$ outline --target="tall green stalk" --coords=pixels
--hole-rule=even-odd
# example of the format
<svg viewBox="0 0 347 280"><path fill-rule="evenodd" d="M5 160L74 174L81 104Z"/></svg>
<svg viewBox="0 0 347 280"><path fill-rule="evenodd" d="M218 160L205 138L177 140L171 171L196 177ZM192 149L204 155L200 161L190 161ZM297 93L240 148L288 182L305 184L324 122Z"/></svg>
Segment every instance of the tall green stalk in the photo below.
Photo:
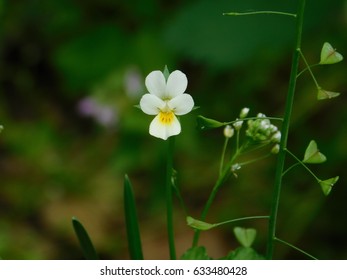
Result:
<svg viewBox="0 0 347 280"><path fill-rule="evenodd" d="M175 261L176 257L176 253L174 236L173 217L172 191L172 183L173 161L173 154L175 138L171 136L168 140L167 154L167 158L166 181L166 199L167 221L167 227L169 247L170 255L170 259Z"/></svg>
<svg viewBox="0 0 347 280"><path fill-rule="evenodd" d="M273 259L274 244L276 237L276 230L278 211L279 204L282 184L282 179L285 161L288 136L292 110L293 106L298 70L301 48L301 43L303 24L305 5L306 0L299 0L299 5L296 20L296 38L295 47L292 60L292 64L290 76L289 85L286 101L283 122L281 132L282 137L281 138L280 149L278 157L276 170L274 190L269 222L269 227L267 249L267 259Z"/></svg>

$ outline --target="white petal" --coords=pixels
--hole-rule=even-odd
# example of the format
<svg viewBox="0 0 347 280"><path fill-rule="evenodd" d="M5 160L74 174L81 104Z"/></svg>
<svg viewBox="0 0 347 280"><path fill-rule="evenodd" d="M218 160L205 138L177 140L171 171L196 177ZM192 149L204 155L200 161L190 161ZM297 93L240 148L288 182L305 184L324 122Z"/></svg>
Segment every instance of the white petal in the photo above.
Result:
<svg viewBox="0 0 347 280"><path fill-rule="evenodd" d="M173 119L171 123L169 124L164 124L160 119L160 115L158 114L153 120L150 125L149 132L152 136L163 139L163 140L167 140L167 138L174 135L178 135L181 131L181 126L176 116L173 115Z"/></svg>
<svg viewBox="0 0 347 280"><path fill-rule="evenodd" d="M182 72L178 70L174 70L169 76L167 81L166 90L167 97L168 97L172 98L176 96L184 93L187 87L188 83L188 81L186 75Z"/></svg>
<svg viewBox="0 0 347 280"><path fill-rule="evenodd" d="M188 94L181 94L183 95L179 95L169 101L168 100L168 105L171 110L173 110L176 115L183 115L188 113L192 110L194 106L194 102L192 97Z"/></svg>
<svg viewBox="0 0 347 280"><path fill-rule="evenodd" d="M148 75L145 80L145 84L147 89L148 89L149 93L156 95L156 96L161 97L165 96L166 88L166 81L164 76L162 72L157 70L158 71L153 71L150 73Z"/></svg>
<svg viewBox="0 0 347 280"><path fill-rule="evenodd" d="M159 113L160 109L162 109L166 106L165 102L155 95L151 94L146 94L144 95L143 95L140 101L140 107L143 112L149 115L156 115Z"/></svg>

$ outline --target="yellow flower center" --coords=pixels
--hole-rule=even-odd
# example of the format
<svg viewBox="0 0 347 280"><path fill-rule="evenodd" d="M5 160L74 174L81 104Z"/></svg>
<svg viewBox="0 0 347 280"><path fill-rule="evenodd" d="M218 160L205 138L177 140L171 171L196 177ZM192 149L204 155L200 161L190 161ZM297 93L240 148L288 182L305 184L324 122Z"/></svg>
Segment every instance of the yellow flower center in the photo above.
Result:
<svg viewBox="0 0 347 280"><path fill-rule="evenodd" d="M168 125L172 123L174 119L174 113L172 111L168 111L166 112L160 111L159 116L159 118L160 122L164 124L164 125Z"/></svg>

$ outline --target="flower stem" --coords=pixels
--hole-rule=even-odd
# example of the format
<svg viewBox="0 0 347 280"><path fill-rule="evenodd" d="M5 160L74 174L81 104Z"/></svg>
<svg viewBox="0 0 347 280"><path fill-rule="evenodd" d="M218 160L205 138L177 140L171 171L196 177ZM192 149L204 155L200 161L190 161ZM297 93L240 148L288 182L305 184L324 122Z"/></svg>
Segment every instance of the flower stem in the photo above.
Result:
<svg viewBox="0 0 347 280"><path fill-rule="evenodd" d="M222 152L220 166L219 174L221 174L223 170L224 161L225 157L226 149L229 141L229 137L225 137L225 139Z"/></svg>
<svg viewBox="0 0 347 280"><path fill-rule="evenodd" d="M301 56L307 68L306 68L309 72L318 90L319 88L320 90L320 87L311 69L311 67L308 63L306 59L301 50L299 50ZM300 72L299 74L296 76L299 76Z"/></svg>
<svg viewBox="0 0 347 280"><path fill-rule="evenodd" d="M267 219L270 217L268 216L248 216L250 217L246 217L238 218L222 222L213 224L214 226L215 227L231 223L247 220L258 219Z"/></svg>
<svg viewBox="0 0 347 280"><path fill-rule="evenodd" d="M318 182L321 181L311 170L311 169L308 168L304 162L303 162L291 152L287 149L286 148L286 152L294 158L298 163L299 164L300 164L315 178Z"/></svg>
<svg viewBox="0 0 347 280"><path fill-rule="evenodd" d="M296 38L295 47L292 60L292 64L289 83L288 93L287 93L285 109L282 127L281 132L282 137L281 138L280 149L278 157L276 170L275 181L273 196L270 215L269 224L268 236L267 251L267 259L273 259L274 243L276 236L276 230L278 211L279 204L282 184L282 178L284 167L286 154L286 150L289 131L290 122L294 99L298 69L299 64L301 43L303 24L305 5L306 0L300 0L298 10L296 21Z"/></svg>
<svg viewBox="0 0 347 280"><path fill-rule="evenodd" d="M238 157L240 153L242 148L239 148L235 153L232 158L227 164L224 168L222 173L219 176L213 188L207 201L200 217L200 220L203 221L205 220L207 213L218 191L221 186L225 181L230 174L231 172L231 167L236 158ZM194 235L192 247L193 247L197 246L200 235L200 230L196 230Z"/></svg>
<svg viewBox="0 0 347 280"><path fill-rule="evenodd" d="M275 241L277 241L286 245L298 251L312 259L317 260L317 258L308 253L301 249L293 245L292 244L285 241L276 237L275 236Z"/></svg>
<svg viewBox="0 0 347 280"><path fill-rule="evenodd" d="M170 259L175 261L176 257L175 242L174 238L173 217L172 192L172 183L173 161L173 154L175 138L173 137L169 137L168 141L167 154L167 158L166 181L166 199L167 221L167 227L169 247L170 255Z"/></svg>
<svg viewBox="0 0 347 280"><path fill-rule="evenodd" d="M283 172L282 176L284 176L295 167L301 164L298 162L296 162L296 163L289 167Z"/></svg>
<svg viewBox="0 0 347 280"><path fill-rule="evenodd" d="M298 15L294 14L285 12L275 11L254 11L250 12L245 12L239 13L241 12L235 12L223 13L223 15L232 16L245 16L249 15L266 14L282 15L287 16L295 17Z"/></svg>
<svg viewBox="0 0 347 280"><path fill-rule="evenodd" d="M297 74L297 78L298 78L305 72L310 68L311 68L311 69L320 65L319 63L315 63L317 64L309 65L309 67L307 67L302 70L301 71L301 72Z"/></svg>

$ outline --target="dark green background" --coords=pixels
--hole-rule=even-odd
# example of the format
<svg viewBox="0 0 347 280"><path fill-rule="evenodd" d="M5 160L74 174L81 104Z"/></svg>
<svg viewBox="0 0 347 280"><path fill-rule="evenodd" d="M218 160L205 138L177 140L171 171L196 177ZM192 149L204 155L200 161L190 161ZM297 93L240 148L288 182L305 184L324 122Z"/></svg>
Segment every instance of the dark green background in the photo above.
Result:
<svg viewBox="0 0 347 280"><path fill-rule="evenodd" d="M148 127L152 118L134 107L145 92L144 79L150 71L163 69L166 64L171 71L179 69L187 75L189 82L187 92L192 95L199 109L181 118L183 131L176 141L175 167L178 171L179 185L190 215L198 217L216 178L223 141L222 130L202 132L196 129L196 116L200 114L222 121L230 121L237 117L241 108L250 107L252 116L260 112L270 116L282 116L289 76L295 24L293 18L275 15L267 16L233 17L221 16L224 11L277 10L295 12L297 1L255 0L198 0L194 1L132 0L128 1L114 0L0 0L0 122L5 128L0 137L0 257L4 259L81 259L82 255L71 224L71 217L76 216L87 228L102 259L128 259L123 214L122 189L124 173L128 173L133 183L138 204L145 259L168 258L165 229L164 198L165 142L148 135ZM313 69L322 88L343 93L338 99L317 102L315 86L307 72L299 78L288 148L301 157L310 139L315 139L320 149L328 158L326 164L311 167L323 180L340 174L340 180L326 199L313 178L300 167L285 177L280 207L278 236L322 259L347 259L346 201L347 197L345 173L347 148L346 111L347 66L344 62ZM275 156L241 170L238 179L231 179L221 190L207 218L210 223L249 215L265 215L269 213L275 166ZM343 0L308 0L302 49L310 63L318 63L322 44L327 40L341 53L347 55L347 2ZM237 246L230 225L202 234L202 241L211 257L218 258ZM100 125L95 119L82 117L77 110L79 102L88 96L115 112L116 118L111 125ZM178 255L190 247L193 232L185 224L185 215L177 200L175 215ZM257 228L258 232L255 248L264 254L267 227L266 222L258 220L238 225ZM298 259L306 257L279 244L274 257L282 259ZM124 80L134 78L135 91L130 93Z"/></svg>

